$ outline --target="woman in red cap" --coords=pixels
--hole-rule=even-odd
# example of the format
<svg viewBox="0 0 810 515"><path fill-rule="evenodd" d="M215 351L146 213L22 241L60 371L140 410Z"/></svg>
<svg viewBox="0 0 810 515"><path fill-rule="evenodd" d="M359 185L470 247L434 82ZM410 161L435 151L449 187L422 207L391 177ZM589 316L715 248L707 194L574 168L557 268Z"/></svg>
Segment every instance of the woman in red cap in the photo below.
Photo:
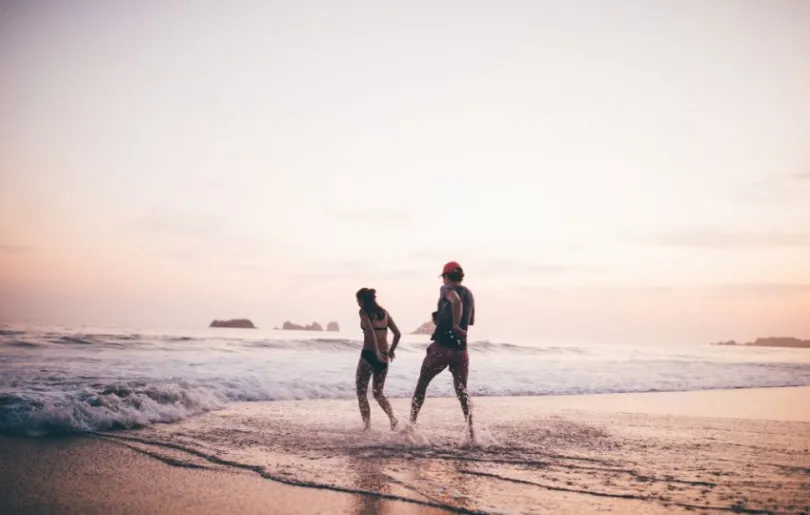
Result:
<svg viewBox="0 0 810 515"><path fill-rule="evenodd" d="M428 385L435 376L448 367L453 377L455 391L468 425L471 439L475 437L473 428L472 407L467 390L469 359L467 349L467 328L474 323L475 310L473 293L461 283L465 275L462 268L455 260L444 265L441 276L444 283L440 290L437 311L433 313L436 328L431 337L432 342L423 361L419 378L413 397L410 421L412 425L416 423L417 417L423 403Z"/></svg>
<svg viewBox="0 0 810 515"><path fill-rule="evenodd" d="M361 288L356 294L357 301L360 308L359 314L364 337L363 347L356 371L356 391L358 398L359 406L365 429L370 429L370 408L367 396L369 382L373 376L373 395L389 419L392 431L396 428L397 422L390 404L383 392L388 370L389 360L394 359L394 351L398 344L401 337L400 331L386 310L379 305L376 300L376 289ZM387 332L390 327L394 337L389 351Z"/></svg>

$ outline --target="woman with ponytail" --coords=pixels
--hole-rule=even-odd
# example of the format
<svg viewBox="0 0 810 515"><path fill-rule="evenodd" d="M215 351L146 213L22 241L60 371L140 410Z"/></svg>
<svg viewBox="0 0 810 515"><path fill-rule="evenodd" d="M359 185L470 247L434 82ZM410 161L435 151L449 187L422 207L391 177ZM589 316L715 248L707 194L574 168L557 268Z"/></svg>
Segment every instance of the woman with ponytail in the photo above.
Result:
<svg viewBox="0 0 810 515"><path fill-rule="evenodd" d="M376 289L361 288L356 294L357 301L360 308L359 314L364 337L363 347L356 371L356 388L361 416L366 430L370 428L370 408L367 396L369 382L373 376L372 394L384 412L388 415L392 430L396 428L397 422L390 404L383 392L388 369L389 362L394 359L394 352L401 337L401 333L387 311L378 304L376 298ZM387 334L389 327L394 336L390 349L388 345Z"/></svg>

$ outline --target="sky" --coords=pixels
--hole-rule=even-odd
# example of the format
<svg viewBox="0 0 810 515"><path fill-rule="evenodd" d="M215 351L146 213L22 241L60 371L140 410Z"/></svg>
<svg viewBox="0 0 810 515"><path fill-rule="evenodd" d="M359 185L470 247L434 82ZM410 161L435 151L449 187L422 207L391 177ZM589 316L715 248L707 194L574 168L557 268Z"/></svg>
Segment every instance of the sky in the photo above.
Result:
<svg viewBox="0 0 810 515"><path fill-rule="evenodd" d="M335 2L19 1L3 0L0 11L0 323L120 325L137 328L201 327L214 318L249 317L259 326L336 320L351 328L356 322L355 290L372 286L403 330L418 326L434 310L443 263L461 261L476 297L478 334L535 340L692 342L773 335L810 336L810 22L810 2L799 0L656 0Z"/></svg>

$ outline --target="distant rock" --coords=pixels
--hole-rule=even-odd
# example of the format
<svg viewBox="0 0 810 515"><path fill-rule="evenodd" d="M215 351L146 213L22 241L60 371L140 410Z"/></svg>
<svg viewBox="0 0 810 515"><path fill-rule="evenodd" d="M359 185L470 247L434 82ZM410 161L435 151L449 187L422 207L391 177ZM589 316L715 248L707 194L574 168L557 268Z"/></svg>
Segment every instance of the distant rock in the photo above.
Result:
<svg viewBox="0 0 810 515"><path fill-rule="evenodd" d="M755 346L776 347L806 348L810 348L810 340L803 340L791 337L769 337L767 338L758 338L753 342L747 345Z"/></svg>
<svg viewBox="0 0 810 515"><path fill-rule="evenodd" d="M714 342L710 345L731 346L746 346L769 347L803 348L810 348L810 340L803 340L791 337L769 337L765 338L758 338L753 342L746 343L742 344L738 343L733 340L728 341Z"/></svg>
<svg viewBox="0 0 810 515"><path fill-rule="evenodd" d="M316 322L314 322L311 324L302 326L302 325L295 324L289 321L285 321L282 326L282 330L287 330L310 331L323 331L322 326Z"/></svg>
<svg viewBox="0 0 810 515"><path fill-rule="evenodd" d="M712 342L711 345L724 346L732 346L739 345L736 341L732 340L728 340L730 341L726 341Z"/></svg>
<svg viewBox="0 0 810 515"><path fill-rule="evenodd" d="M228 320L215 320L211 322L210 327L215 328L245 328L254 329L256 328L252 321L248 319L232 319Z"/></svg>
<svg viewBox="0 0 810 515"><path fill-rule="evenodd" d="M327 326L326 331L333 332L339 332L340 328L338 322L332 321L327 324Z"/></svg>
<svg viewBox="0 0 810 515"><path fill-rule="evenodd" d="M409 334L416 335L432 335L435 329L435 324L431 321L429 321L424 323L412 332Z"/></svg>

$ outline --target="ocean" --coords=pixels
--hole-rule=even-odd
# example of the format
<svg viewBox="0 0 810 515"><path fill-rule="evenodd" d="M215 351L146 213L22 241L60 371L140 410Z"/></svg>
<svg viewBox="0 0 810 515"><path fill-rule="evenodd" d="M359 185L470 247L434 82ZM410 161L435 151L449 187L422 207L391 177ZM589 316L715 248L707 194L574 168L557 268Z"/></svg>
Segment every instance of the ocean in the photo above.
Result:
<svg viewBox="0 0 810 515"><path fill-rule="evenodd" d="M220 411L238 403L355 398L354 375L362 343L357 334L218 329L180 332L113 330L108 328L34 327L17 326L0 328L0 434L39 436L142 428L157 424L173 424L206 412ZM472 397L508 397L600 393L677 391L810 385L810 351L799 349L718 347L702 344L677 346L648 343L619 345L573 345L562 342L513 343L505 341L474 341L470 344L471 364L469 387ZM404 336L388 376L385 393L392 398L410 398L428 340L426 336ZM431 384L427 398L453 396L450 374L441 374ZM372 399L376 418L382 417Z"/></svg>

